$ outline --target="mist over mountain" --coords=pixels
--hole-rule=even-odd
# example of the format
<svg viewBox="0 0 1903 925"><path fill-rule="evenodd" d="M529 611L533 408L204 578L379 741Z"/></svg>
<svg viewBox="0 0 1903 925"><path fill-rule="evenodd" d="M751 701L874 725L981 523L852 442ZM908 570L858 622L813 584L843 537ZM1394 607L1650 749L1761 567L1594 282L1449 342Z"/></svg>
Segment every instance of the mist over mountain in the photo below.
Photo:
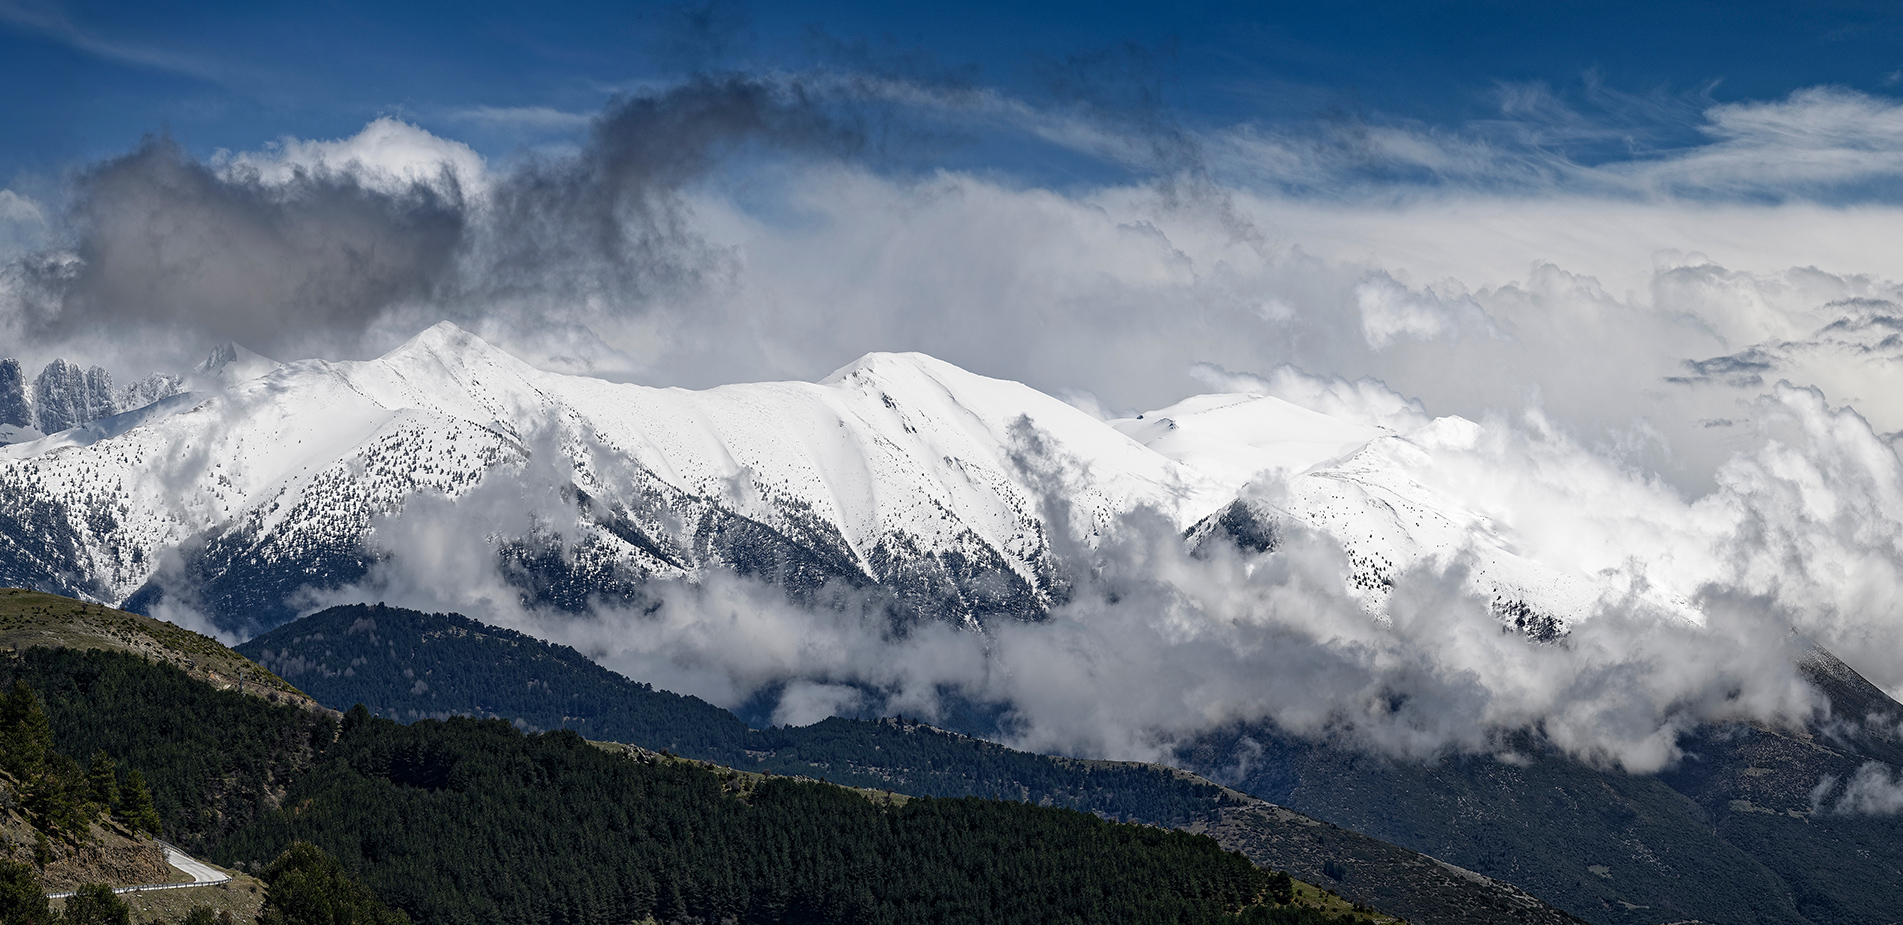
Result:
<svg viewBox="0 0 1903 925"><path fill-rule="evenodd" d="M458 613L576 649L606 668L769 725L906 714L1045 754L1176 762L1406 841L1422 806L1459 796L1503 809L1500 826L1569 816L1523 797L1581 786L1713 832L1740 871L1775 855L1789 909L1829 909L1808 856L1858 856L1863 878L1890 876L1880 841L1903 812L1903 755L1893 752L1903 680L1903 258L1903 123L1892 14L1878 10L1533 9L1508 18L1488 5L1154 9L859 8L816 14L723 0L647 9L376 11L319 22L264 9L155 16L56 4L0 7L1 72L17 77L0 211L0 582L123 606L238 642L331 606L376 603ZM1535 873L1575 896L1610 897L1617 864ZM1629 822L1593 810L1573 826L1611 847ZM1657 891L1696 874L1649 867Z"/></svg>
<svg viewBox="0 0 1903 925"><path fill-rule="evenodd" d="M1258 723L1414 760L1509 750L1503 738L1529 728L1574 757L1650 773L1678 762L1680 737L1708 721L1803 726L1833 714L1796 666L1810 643L1883 628L1842 622L1818 576L1844 523L1810 520L1801 506L1772 533L1763 520L1794 483L1781 455L1736 461L1725 490L1690 504L1553 433L1530 438L1504 423L1435 418L1374 387L1295 379L1229 382L1243 388L1109 423L1019 384L986 378L920 355L869 355L818 383L754 383L690 393L542 372L445 322L373 362L294 362L221 390L189 393L83 428L0 449L0 479L21 504L0 534L9 579L98 597L231 637L245 637L327 603L367 599L465 610L584 651L623 673L739 710L752 702L775 722L805 724L832 714L943 716L979 703L997 719L983 731L1030 750L1154 760L1218 730ZM1810 391L1786 390L1788 413L1847 423ZM1866 454L1841 461L1839 477L1895 478Z"/></svg>

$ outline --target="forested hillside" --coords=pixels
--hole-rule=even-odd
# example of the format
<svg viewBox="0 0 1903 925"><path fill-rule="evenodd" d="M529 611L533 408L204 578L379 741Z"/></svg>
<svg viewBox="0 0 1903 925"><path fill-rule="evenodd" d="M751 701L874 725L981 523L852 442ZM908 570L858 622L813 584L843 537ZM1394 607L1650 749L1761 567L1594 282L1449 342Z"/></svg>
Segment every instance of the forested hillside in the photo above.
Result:
<svg viewBox="0 0 1903 925"><path fill-rule="evenodd" d="M1230 923L1248 907L1271 903L1268 873L1203 837L1143 826L1112 824L1087 814L998 801L924 799L883 807L843 788L775 779L738 796L719 773L683 764L642 764L595 749L569 731L526 736L501 720L425 720L406 727L356 710L322 766L291 789L287 807L220 844L215 855L232 864L270 857L292 840L310 840L360 872L375 889L424 923L629 921L652 916L664 921L1057 923L1062 922Z"/></svg>
<svg viewBox="0 0 1903 925"><path fill-rule="evenodd" d="M325 712L221 689L172 665L114 651L83 651L41 646L0 657L0 684L14 685L0 712L42 717L19 726L45 742L44 755L71 750L95 755L91 775L59 760L51 807L115 806L90 797L112 776L128 814L216 861L260 873L270 888L263 912L273 922L319 921L298 916L349 907L361 922L401 921L379 910L385 901L418 922L756 921L761 922L1097 922L1321 923L1348 919L1313 907L1320 894L1255 865L1204 836L1104 820L1086 813L978 798L873 802L841 786L777 778L738 788L730 772L675 761L643 763L589 745L572 731L527 734L499 720L425 720L406 726L354 709L341 726ZM114 774L129 766L151 781L143 799L135 776ZM0 735L0 750L12 755L18 735ZM107 894L87 895L104 910L117 909Z"/></svg>
<svg viewBox="0 0 1903 925"><path fill-rule="evenodd" d="M327 705L362 703L383 716L402 719L462 713L515 720L536 728L558 727L754 772L807 776L841 784L930 797L980 796L1077 809L1111 818L1171 826L1200 825L1277 867L1297 867L1340 893L1421 922L1467 922L1474 910L1509 910L1524 921L1569 921L1570 917L1501 882L1445 867L1431 857L1349 832L1340 832L1297 813L1257 813L1257 801L1172 768L1128 762L1088 761L1033 754L897 718L868 721L833 718L808 726L750 729L734 715L697 699L660 691L604 669L578 652L453 614L430 614L379 605L351 605L311 615L242 645L239 650L286 676ZM1248 814L1246 825L1219 822L1237 812ZM1355 872L1351 881L1326 875L1329 870Z"/></svg>
<svg viewBox="0 0 1903 925"><path fill-rule="evenodd" d="M150 837L160 826L144 776L95 750L84 763L57 747L47 713L33 687L15 681L0 694L0 881L30 876L38 889L68 890L91 881L116 877L143 883L165 882L169 874L162 851ZM7 903L0 899L0 922L7 922Z"/></svg>
<svg viewBox="0 0 1903 925"><path fill-rule="evenodd" d="M286 786L308 767L335 736L336 724L329 714L218 689L167 663L153 664L126 653L37 647L0 661L0 685L27 684L44 702L55 747L69 755L104 754L123 767L140 769L149 785L164 836L189 851L197 851L256 819L278 803Z"/></svg>

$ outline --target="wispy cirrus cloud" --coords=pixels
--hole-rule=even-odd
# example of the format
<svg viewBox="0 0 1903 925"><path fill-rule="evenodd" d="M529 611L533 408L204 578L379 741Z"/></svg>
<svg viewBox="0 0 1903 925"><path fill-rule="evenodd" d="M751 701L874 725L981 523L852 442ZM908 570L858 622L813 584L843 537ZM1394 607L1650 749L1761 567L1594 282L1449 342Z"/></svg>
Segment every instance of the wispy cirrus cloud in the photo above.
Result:
<svg viewBox="0 0 1903 925"><path fill-rule="evenodd" d="M452 110L445 116L451 121L517 131L555 133L576 132L586 129L594 118L594 114L571 112L547 106L500 107L483 105Z"/></svg>
<svg viewBox="0 0 1903 925"><path fill-rule="evenodd" d="M122 40L106 35L82 23L58 3L47 0L0 0L0 21L109 61L221 82L231 77L225 66L200 54L180 52Z"/></svg>

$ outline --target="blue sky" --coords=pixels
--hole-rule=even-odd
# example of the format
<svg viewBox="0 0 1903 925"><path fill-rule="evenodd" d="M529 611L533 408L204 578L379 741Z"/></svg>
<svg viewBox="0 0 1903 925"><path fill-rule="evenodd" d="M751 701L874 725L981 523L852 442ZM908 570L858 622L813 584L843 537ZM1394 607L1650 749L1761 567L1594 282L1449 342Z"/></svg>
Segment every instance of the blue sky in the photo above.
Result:
<svg viewBox="0 0 1903 925"><path fill-rule="evenodd" d="M1593 120L1621 129L1614 138L1573 142L1574 155L1587 161L1691 141L1696 102L1773 99L1805 86L1834 85L1887 95L1903 66L1903 19L1885 4L1377 2L1241 4L614 4L430 3L398 4L114 3L4 0L0 13L0 175L20 183L128 149L146 132L168 131L193 153L251 149L280 136L340 138L378 115L394 115L463 141L491 158L576 139L581 122L613 95L702 71L868 72L986 87L1038 104L1079 102L1111 112L1146 111L1192 127L1364 120L1452 128L1499 116L1504 88L1542 86ZM1046 152L966 141L952 162L980 162L1050 180L1087 167Z"/></svg>
<svg viewBox="0 0 1903 925"><path fill-rule="evenodd" d="M684 387L773 378L817 379L871 350L920 350L985 374L1017 379L1107 413L1157 408L1237 374L1369 378L1439 414L1537 413L1698 488L1743 443L1766 387L1785 379L1855 406L1883 434L1903 432L1899 348L1878 336L1903 287L1903 15L1877 4L1624 3L1036 4L135 4L0 0L0 355L97 361L123 377L186 367L227 339L279 357L370 357L447 318L545 368Z"/></svg>

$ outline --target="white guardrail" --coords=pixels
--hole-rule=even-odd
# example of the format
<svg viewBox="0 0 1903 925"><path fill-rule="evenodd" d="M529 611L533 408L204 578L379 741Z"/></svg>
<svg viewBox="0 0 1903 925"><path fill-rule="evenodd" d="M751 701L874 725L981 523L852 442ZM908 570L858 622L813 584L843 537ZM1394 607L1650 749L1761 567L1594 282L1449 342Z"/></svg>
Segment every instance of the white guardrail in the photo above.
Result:
<svg viewBox="0 0 1903 925"><path fill-rule="evenodd" d="M116 894L210 886L231 882L231 877L191 857L167 842L155 839L163 849L168 863L182 872L189 874L195 879L190 882L183 882L115 887L111 891ZM47 894L49 899L67 898L76 895L76 890Z"/></svg>

